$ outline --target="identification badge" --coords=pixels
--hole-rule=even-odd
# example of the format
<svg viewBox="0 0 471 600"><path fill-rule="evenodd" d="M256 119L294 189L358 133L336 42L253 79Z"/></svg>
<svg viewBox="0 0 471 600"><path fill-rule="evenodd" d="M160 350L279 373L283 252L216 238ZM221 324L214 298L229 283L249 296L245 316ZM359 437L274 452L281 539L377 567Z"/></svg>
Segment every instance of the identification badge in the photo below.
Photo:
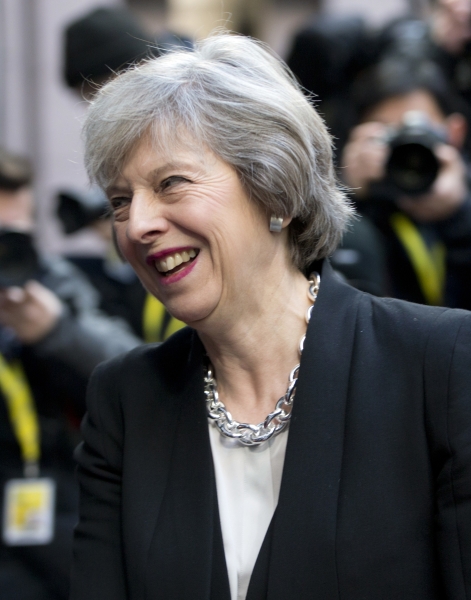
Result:
<svg viewBox="0 0 471 600"><path fill-rule="evenodd" d="M3 539L6 545L34 545L47 544L53 539L54 531L55 491L55 483L52 479L44 478L36 478L34 479L15 479L8 481L5 488L3 524Z"/></svg>

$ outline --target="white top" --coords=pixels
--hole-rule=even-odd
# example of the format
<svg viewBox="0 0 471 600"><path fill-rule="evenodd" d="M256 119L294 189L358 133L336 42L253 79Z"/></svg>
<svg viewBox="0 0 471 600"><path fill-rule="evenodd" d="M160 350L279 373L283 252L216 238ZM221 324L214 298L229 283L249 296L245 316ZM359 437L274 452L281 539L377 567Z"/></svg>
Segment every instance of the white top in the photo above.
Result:
<svg viewBox="0 0 471 600"><path fill-rule="evenodd" d="M214 423L209 423L210 440L215 471L219 511L226 562L232 600L245 600L252 572L264 538L278 502L289 427L269 441L256 446L243 446L239 441L222 436Z"/></svg>

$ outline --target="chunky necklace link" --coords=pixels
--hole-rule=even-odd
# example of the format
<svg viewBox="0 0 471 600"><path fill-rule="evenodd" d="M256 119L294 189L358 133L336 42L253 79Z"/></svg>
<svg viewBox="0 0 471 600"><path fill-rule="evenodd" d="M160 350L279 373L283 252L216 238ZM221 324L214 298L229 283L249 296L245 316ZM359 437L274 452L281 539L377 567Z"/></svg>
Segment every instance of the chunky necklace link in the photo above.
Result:
<svg viewBox="0 0 471 600"><path fill-rule="evenodd" d="M291 418L292 409L300 366L299 362L290 373L287 391L277 402L273 411L267 415L264 421L256 425L236 421L220 400L217 389L217 382L214 376L212 364L208 361L204 378L204 389L209 420L215 422L222 435L233 439L237 439L244 445L251 446L260 444L277 435L287 427ZM306 323L309 323L320 286L320 275L314 271L309 278L308 296L312 303L306 314ZM302 336L299 345L299 352L300 358L303 350L306 335Z"/></svg>

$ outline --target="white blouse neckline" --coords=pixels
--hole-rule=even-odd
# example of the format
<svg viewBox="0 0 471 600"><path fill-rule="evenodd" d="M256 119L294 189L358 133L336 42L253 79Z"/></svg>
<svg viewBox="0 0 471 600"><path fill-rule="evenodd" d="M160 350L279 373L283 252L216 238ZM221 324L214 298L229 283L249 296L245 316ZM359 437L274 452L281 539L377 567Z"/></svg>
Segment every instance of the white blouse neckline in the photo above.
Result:
<svg viewBox="0 0 471 600"><path fill-rule="evenodd" d="M263 541L278 502L289 427L268 441L257 446L248 447L235 440L222 436L215 424L210 422L209 427L211 447L216 479L219 513L231 595L231 600L245 600L252 572Z"/></svg>

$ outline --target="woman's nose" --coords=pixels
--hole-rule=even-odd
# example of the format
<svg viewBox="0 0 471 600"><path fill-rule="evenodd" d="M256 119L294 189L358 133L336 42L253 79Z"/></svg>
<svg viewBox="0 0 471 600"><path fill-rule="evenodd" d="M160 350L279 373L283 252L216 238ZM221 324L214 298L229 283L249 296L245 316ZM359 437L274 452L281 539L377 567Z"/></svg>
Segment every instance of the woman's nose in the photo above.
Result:
<svg viewBox="0 0 471 600"><path fill-rule="evenodd" d="M163 213L163 208L161 204L154 194L149 192L140 192L134 194L131 203L127 228L127 236L133 243L147 243L152 242L154 238L168 229L168 222Z"/></svg>

